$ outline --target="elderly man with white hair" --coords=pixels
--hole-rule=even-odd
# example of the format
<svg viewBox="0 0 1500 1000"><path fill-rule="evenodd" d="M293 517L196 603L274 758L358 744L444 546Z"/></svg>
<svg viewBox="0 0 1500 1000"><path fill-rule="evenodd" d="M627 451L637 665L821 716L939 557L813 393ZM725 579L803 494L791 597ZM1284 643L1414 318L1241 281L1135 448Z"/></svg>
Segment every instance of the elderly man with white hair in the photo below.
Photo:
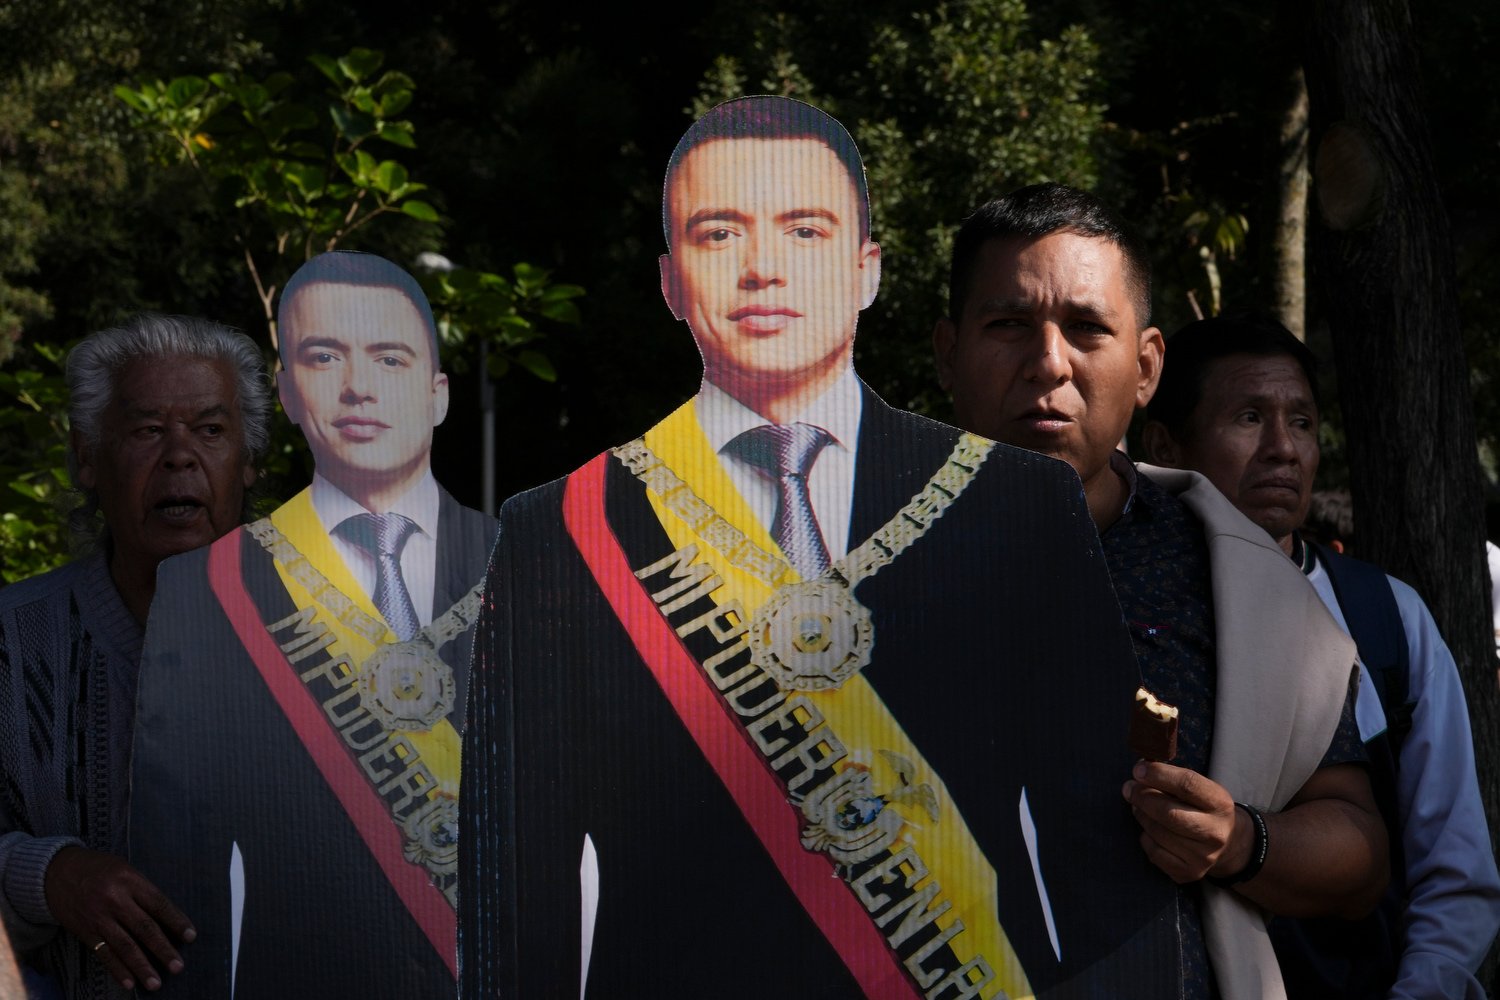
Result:
<svg viewBox="0 0 1500 1000"><path fill-rule="evenodd" d="M33 996L59 989L70 999L126 996L133 988L159 989L162 974L183 967L178 947L195 936L188 918L124 860L126 800L136 683L144 628L160 560L210 543L244 520L245 496L268 438L269 382L261 354L249 337L213 322L187 317L143 315L84 339L68 356L70 471L85 500L70 524L87 552L66 566L0 590L0 917L28 971Z"/></svg>

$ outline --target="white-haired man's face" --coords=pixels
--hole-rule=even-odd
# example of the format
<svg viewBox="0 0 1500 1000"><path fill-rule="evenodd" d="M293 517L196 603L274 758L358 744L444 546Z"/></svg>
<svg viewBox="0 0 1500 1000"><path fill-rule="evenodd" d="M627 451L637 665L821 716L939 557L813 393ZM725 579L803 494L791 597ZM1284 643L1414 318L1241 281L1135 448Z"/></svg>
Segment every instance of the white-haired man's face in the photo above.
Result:
<svg viewBox="0 0 1500 1000"><path fill-rule="evenodd" d="M101 438L93 447L74 439L80 486L96 491L112 544L111 561L151 569L164 558L211 543L239 524L245 490L256 478L246 451L235 372L227 362L175 357L142 359L127 364L116 377L110 402L101 415Z"/></svg>

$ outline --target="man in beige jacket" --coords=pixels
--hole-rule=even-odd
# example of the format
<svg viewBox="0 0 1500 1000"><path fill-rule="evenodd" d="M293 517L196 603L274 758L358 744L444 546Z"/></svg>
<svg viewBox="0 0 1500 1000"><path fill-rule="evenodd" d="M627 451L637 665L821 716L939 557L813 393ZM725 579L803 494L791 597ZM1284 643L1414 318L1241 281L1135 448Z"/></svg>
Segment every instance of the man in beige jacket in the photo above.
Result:
<svg viewBox="0 0 1500 1000"><path fill-rule="evenodd" d="M1355 650L1277 546L1196 474L1136 467L1118 449L1134 411L1151 399L1165 354L1161 332L1149 325L1149 265L1138 243L1096 198L1054 183L1033 186L981 207L964 224L955 243L948 313L933 333L940 378L953 393L958 423L968 430L1065 460L1078 472L1134 642L1145 686L1182 711L1176 762L1139 762L1122 789L1142 829L1141 844L1151 862L1181 887L1184 997L1208 997L1215 981L1225 999L1284 997L1280 975L1264 929L1264 913L1360 915L1374 905L1387 880L1386 835L1371 794L1349 696Z"/></svg>

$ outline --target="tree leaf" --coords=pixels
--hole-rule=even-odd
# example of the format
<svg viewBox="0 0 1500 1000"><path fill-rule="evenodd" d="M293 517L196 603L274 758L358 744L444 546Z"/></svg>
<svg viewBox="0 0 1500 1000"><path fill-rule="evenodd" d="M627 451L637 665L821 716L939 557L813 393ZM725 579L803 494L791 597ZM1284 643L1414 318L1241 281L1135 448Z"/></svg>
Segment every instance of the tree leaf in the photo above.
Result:
<svg viewBox="0 0 1500 1000"><path fill-rule="evenodd" d="M379 124L377 132L378 136L388 142L406 148L415 148L416 144L412 133L413 129L410 122L383 122Z"/></svg>
<svg viewBox="0 0 1500 1000"><path fill-rule="evenodd" d="M150 100L144 92L138 92L123 84L115 87L113 93L122 101L136 111L148 114L154 110L154 101Z"/></svg>
<svg viewBox="0 0 1500 1000"><path fill-rule="evenodd" d="M418 200L408 200L401 203L401 211L407 215L425 222L439 222L439 216L436 210L426 202Z"/></svg>
<svg viewBox="0 0 1500 1000"><path fill-rule="evenodd" d="M338 61L328 56L320 54L315 54L308 57L310 62L326 76L330 81L341 86L345 83Z"/></svg>
<svg viewBox="0 0 1500 1000"><path fill-rule="evenodd" d="M377 102L368 87L350 87L342 96L344 101L355 109L375 117L377 113Z"/></svg>
<svg viewBox="0 0 1500 1000"><path fill-rule="evenodd" d="M401 90L410 91L414 90L416 85L410 76L400 71L392 70L387 72L371 87L371 91L377 96L382 96Z"/></svg>
<svg viewBox="0 0 1500 1000"><path fill-rule="evenodd" d="M518 353L517 363L537 377L547 382L555 382L557 378L556 370L548 358L540 352L534 349L526 349Z"/></svg>
<svg viewBox="0 0 1500 1000"><path fill-rule="evenodd" d="M345 56L337 60L337 65L349 81L357 83L363 80L378 70L384 59L383 53L360 47L352 50Z"/></svg>
<svg viewBox="0 0 1500 1000"><path fill-rule="evenodd" d="M576 305L570 301L558 301L556 302L544 302L539 310L543 316L554 321L571 325L576 325L581 322L581 315Z"/></svg>
<svg viewBox="0 0 1500 1000"><path fill-rule="evenodd" d="M166 96L171 105L179 109L189 107L199 102L207 92L209 88L208 80L195 76L186 76L174 79L167 87Z"/></svg>
<svg viewBox="0 0 1500 1000"><path fill-rule="evenodd" d="M371 116L336 105L329 105L329 112L340 132L349 142L357 142L376 133L376 123Z"/></svg>
<svg viewBox="0 0 1500 1000"><path fill-rule="evenodd" d="M295 188L306 198L310 200L321 195L326 184L326 175L320 167L310 164L295 162L288 162L283 169L283 175L290 186Z"/></svg>
<svg viewBox="0 0 1500 1000"><path fill-rule="evenodd" d="M379 98L378 103L378 114L384 118L390 118L402 112L410 103L414 94L410 89L394 91Z"/></svg>
<svg viewBox="0 0 1500 1000"><path fill-rule="evenodd" d="M270 100L270 94L266 87L257 83L251 83L241 88L238 97L238 102L253 114L259 114L267 105Z"/></svg>
<svg viewBox="0 0 1500 1000"><path fill-rule="evenodd" d="M576 299L585 295L585 291L581 286L570 284L554 284L548 286L542 293L539 300L542 304L562 300Z"/></svg>
<svg viewBox="0 0 1500 1000"><path fill-rule="evenodd" d="M375 187L380 191L390 194L399 190L408 181L408 173L405 167L393 160L386 160L381 162L374 176Z"/></svg>

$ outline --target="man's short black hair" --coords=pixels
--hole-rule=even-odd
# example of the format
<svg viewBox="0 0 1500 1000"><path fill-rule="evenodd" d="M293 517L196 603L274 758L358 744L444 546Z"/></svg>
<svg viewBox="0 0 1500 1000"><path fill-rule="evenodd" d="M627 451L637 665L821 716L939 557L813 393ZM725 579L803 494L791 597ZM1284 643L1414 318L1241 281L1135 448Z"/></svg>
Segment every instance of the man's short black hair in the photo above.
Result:
<svg viewBox="0 0 1500 1000"><path fill-rule="evenodd" d="M290 308L297 293L306 286L317 283L329 283L394 289L409 300L417 312L430 339L434 372L442 370L435 323L427 297L415 278L396 264L375 254L352 251L330 251L311 258L296 271L283 288L278 307L278 348L283 366L289 365L286 332L290 325Z"/></svg>
<svg viewBox="0 0 1500 1000"><path fill-rule="evenodd" d="M1151 311L1151 265L1144 246L1134 232L1095 195L1058 183L1042 183L1021 188L1004 197L986 203L965 219L954 242L949 279L949 319L958 324L974 281L978 258L983 247L991 241L1011 239L1036 240L1058 232L1105 240L1117 246L1123 254L1126 278L1132 287L1139 330L1149 326Z"/></svg>
<svg viewBox="0 0 1500 1000"><path fill-rule="evenodd" d="M1204 381L1209 367L1217 360L1234 355L1248 355L1260 357L1289 356L1299 364L1306 378L1315 405L1319 405L1317 372L1319 362L1310 349L1281 324L1269 316L1253 313L1240 313L1201 320L1188 324L1166 341L1164 368L1156 392L1147 407L1147 419L1160 421L1177 440L1183 440L1194 412L1201 401Z"/></svg>
<svg viewBox="0 0 1500 1000"><path fill-rule="evenodd" d="M860 241L869 239L870 226L868 189L862 160L853 139L842 124L822 110L797 100L778 96L761 95L738 98L715 106L694 122L679 140L670 157L663 186L662 223L669 251L672 244L669 204L670 186L676 170L691 151L704 143L721 139L764 139L779 140L812 139L822 142L839 158L855 188L861 208Z"/></svg>

